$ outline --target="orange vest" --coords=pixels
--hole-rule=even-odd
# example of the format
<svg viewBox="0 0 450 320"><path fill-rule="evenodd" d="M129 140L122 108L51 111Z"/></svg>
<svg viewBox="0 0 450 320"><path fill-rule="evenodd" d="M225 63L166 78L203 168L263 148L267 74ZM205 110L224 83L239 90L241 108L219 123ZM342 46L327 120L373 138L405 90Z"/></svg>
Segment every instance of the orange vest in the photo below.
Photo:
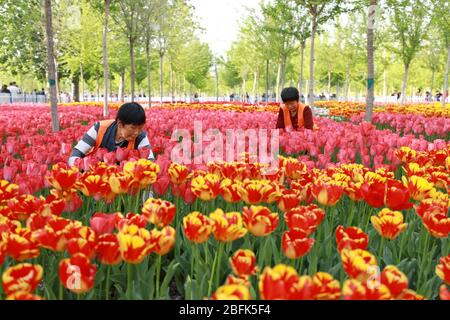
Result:
<svg viewBox="0 0 450 320"><path fill-rule="evenodd" d="M94 153L99 149L104 137L107 130L115 121L116 120L104 120L99 122L100 124L96 140L96 143L94 147L88 154L89 155ZM129 141L128 144L127 149L132 151L135 147L135 140L131 141Z"/></svg>
<svg viewBox="0 0 450 320"><path fill-rule="evenodd" d="M290 112L287 106L283 105L282 110L283 110L283 114L285 129L286 132L291 132L295 129L294 128L291 121ZM298 126L299 128L304 127L304 111L306 107L306 105L300 104L299 103L297 112L298 122ZM313 130L317 131L319 129L318 128L314 122L313 129Z"/></svg>

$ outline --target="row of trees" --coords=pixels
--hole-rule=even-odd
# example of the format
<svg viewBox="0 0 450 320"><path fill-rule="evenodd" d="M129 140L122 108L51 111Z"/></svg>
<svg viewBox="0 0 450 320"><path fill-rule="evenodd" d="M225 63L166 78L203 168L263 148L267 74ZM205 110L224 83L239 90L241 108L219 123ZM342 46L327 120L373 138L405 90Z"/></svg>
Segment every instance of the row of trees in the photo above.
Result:
<svg viewBox="0 0 450 320"><path fill-rule="evenodd" d="M51 1L31 0L0 0L0 24L5 27L0 30L0 35L3 40L0 50L0 65L13 76L27 74L42 82L49 78L50 94L54 86L56 91L60 91L69 84L75 101L79 101L86 89L85 85L97 91L97 96L104 95L104 112L107 116L108 93L118 88L119 100L124 100L125 91L129 92L132 100L137 94L136 86L146 81L146 94L151 104L152 88L158 85L152 84L151 79L159 78L159 97L163 97L167 88L163 82L169 82L168 94L174 97L175 91L186 95L186 91L204 88L213 59L209 46L198 39L197 35L200 28L194 17L194 9L186 0L57 0Z"/></svg>
<svg viewBox="0 0 450 320"><path fill-rule="evenodd" d="M331 93L333 87L341 88L341 94L348 98L351 87L367 90L368 105L372 105L374 86L381 88L385 96L388 92L388 78L392 84L402 77L402 100L406 95L407 85L411 78L417 87L425 86L428 81L421 70L431 71L431 88L443 80L444 93L448 87L448 74L450 51L449 3L445 0L351 0L274 0L261 2L259 10L254 10L242 24L240 34L225 57L213 57L207 44L202 43L197 37L200 26L195 22L194 9L187 0L0 0L0 35L3 40L0 49L0 65L11 75L28 75L43 82L47 79L56 106L56 92L70 84L75 102L85 91L85 86L104 95L104 114L108 114L108 94L118 88L119 100L123 100L125 92L129 92L132 98L145 90L151 105L151 96L158 91L161 98L168 92L171 97L192 94L192 90L203 90L218 96L220 91L237 89L243 94L250 91L254 97L263 89L267 95L273 86L277 98L287 82L295 82L313 106L315 84ZM156 86L151 80L159 82Z"/></svg>
<svg viewBox="0 0 450 320"><path fill-rule="evenodd" d="M260 13L256 11L243 22L240 35L227 55L224 77L229 86L241 85L243 92L263 88L267 90L273 85L277 96L286 81L297 84L300 91L309 97L309 103L313 104L314 85L318 84L330 94L335 86L342 88L341 94L348 98L351 85L366 89L378 85L379 91L388 96L388 77L391 73L392 90L401 87L403 103L406 96L411 71L414 72L412 82L416 89L428 87L431 91L437 87L448 89L448 61L450 54L450 41L449 2L445 0L430 0L338 1L295 0L275 0L261 4ZM309 76L308 89L304 89L305 75ZM253 87L249 88L248 81L253 77ZM376 67L369 70L370 60ZM440 83L436 84L435 75L439 76ZM305 66L309 59L309 71ZM261 86L261 79L267 83Z"/></svg>

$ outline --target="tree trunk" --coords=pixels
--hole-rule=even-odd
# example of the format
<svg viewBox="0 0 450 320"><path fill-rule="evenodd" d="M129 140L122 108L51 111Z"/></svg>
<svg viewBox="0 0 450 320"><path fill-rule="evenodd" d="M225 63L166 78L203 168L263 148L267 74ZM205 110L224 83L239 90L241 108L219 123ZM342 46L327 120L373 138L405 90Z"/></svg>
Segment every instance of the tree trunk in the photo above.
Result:
<svg viewBox="0 0 450 320"><path fill-rule="evenodd" d="M315 39L317 28L317 17L313 15L311 25L312 25L311 30L311 39L310 60L310 77L308 99L308 103L310 107L314 107L314 55Z"/></svg>
<svg viewBox="0 0 450 320"><path fill-rule="evenodd" d="M256 83L257 81L256 88L256 94L254 103L257 102L258 102L259 105L259 96L260 80L260 69L258 65L257 70L257 79Z"/></svg>
<svg viewBox="0 0 450 320"><path fill-rule="evenodd" d="M430 90L431 96L433 93L435 78L435 70L433 67L432 72L431 81Z"/></svg>
<svg viewBox="0 0 450 320"><path fill-rule="evenodd" d="M245 102L246 100L246 75L243 79L242 86L242 93L241 98L242 96L242 101Z"/></svg>
<svg viewBox="0 0 450 320"><path fill-rule="evenodd" d="M109 70L107 54L107 46L108 26L108 22L110 10L110 6L111 0L106 0L104 1L105 13L104 20L103 43L103 55L104 77L104 90L103 109L103 113L104 117L105 117L109 116L108 99L108 88L109 74Z"/></svg>
<svg viewBox="0 0 450 320"><path fill-rule="evenodd" d="M281 100L279 100L280 92L280 86L281 70L281 63L278 63L277 79L276 82L276 101L277 103Z"/></svg>
<svg viewBox="0 0 450 320"><path fill-rule="evenodd" d="M60 78L58 72L58 65L55 56L54 60L55 68L56 92L57 102L61 102L60 82Z"/></svg>
<svg viewBox="0 0 450 320"><path fill-rule="evenodd" d="M130 64L131 69L130 74L131 94L131 102L134 102L135 90L135 66L134 47L134 43L135 41L133 37L129 37L129 44Z"/></svg>
<svg viewBox="0 0 450 320"><path fill-rule="evenodd" d="M328 74L328 95L330 98L331 94L331 72L329 69Z"/></svg>
<svg viewBox="0 0 450 320"><path fill-rule="evenodd" d="M447 59L445 75L444 82L443 92L442 103L443 107L447 106L446 105L446 99L448 99L448 95L449 95L448 91L449 83L449 77L450 59L450 43L447 48Z"/></svg>
<svg viewBox="0 0 450 320"><path fill-rule="evenodd" d="M75 102L79 102L80 100L80 79L78 74L72 76L72 93L73 101Z"/></svg>
<svg viewBox="0 0 450 320"><path fill-rule="evenodd" d="M350 80L349 63L348 63L346 67L346 74L345 87L345 91L344 96L345 94L345 100L347 101L349 96Z"/></svg>
<svg viewBox="0 0 450 320"><path fill-rule="evenodd" d="M184 82L183 80L184 85L183 83L184 89L183 87L184 91L183 89L184 93L184 100L185 104L187 101L187 97L186 84L186 79L184 75Z"/></svg>
<svg viewBox="0 0 450 320"><path fill-rule="evenodd" d="M47 43L48 75L49 91L50 95L51 109L51 117L52 131L55 132L59 131L59 122L57 105L56 86L56 70L55 66L54 45L53 33L52 16L52 9L51 0L44 0L44 9L46 21L46 33Z"/></svg>
<svg viewBox="0 0 450 320"><path fill-rule="evenodd" d="M299 92L300 98L302 95L303 78L304 70L304 59L305 43L301 43L301 52L300 67L300 71L299 84L298 89L299 87Z"/></svg>
<svg viewBox="0 0 450 320"><path fill-rule="evenodd" d="M215 61L214 68L215 75L216 81L216 101L219 101L219 79L217 65L217 61Z"/></svg>
<svg viewBox="0 0 450 320"><path fill-rule="evenodd" d="M284 89L285 85L285 75L286 63L287 57L285 56L284 55L282 59L281 72L281 88L280 92Z"/></svg>
<svg viewBox="0 0 450 320"><path fill-rule="evenodd" d="M81 101L85 102L85 98L84 81L84 76L83 65L84 64L80 63L80 69L81 85Z"/></svg>
<svg viewBox="0 0 450 320"><path fill-rule="evenodd" d="M149 107L151 107L151 96L152 98L151 89L151 73L150 54L150 45L149 41L146 41L146 55L147 73L147 90Z"/></svg>
<svg viewBox="0 0 450 320"><path fill-rule="evenodd" d="M368 13L368 22L367 41L368 63L367 91L366 102L367 103L365 117L365 121L372 122L372 117L374 101L374 23L376 10L377 0L370 0L370 3Z"/></svg>
<svg viewBox="0 0 450 320"><path fill-rule="evenodd" d="M170 84L169 84L170 86L170 95L171 103L173 103L173 70L171 60L169 64L170 71L169 76L170 74L170 82L169 80Z"/></svg>
<svg viewBox="0 0 450 320"><path fill-rule="evenodd" d="M384 99L386 102L387 98L387 94L388 96L387 89L387 71L385 67L383 74L383 93Z"/></svg>
<svg viewBox="0 0 450 320"><path fill-rule="evenodd" d="M100 88L99 75L96 76L96 81L97 97L97 102L101 101L100 100Z"/></svg>
<svg viewBox="0 0 450 320"><path fill-rule="evenodd" d="M256 99L256 89L257 75L257 71L255 71L254 74L253 84L252 91L252 95L253 103Z"/></svg>
<svg viewBox="0 0 450 320"><path fill-rule="evenodd" d="M121 102L125 102L125 97L124 99L125 92L124 94L125 86L125 70L121 70L120 75L119 92L119 99Z"/></svg>
<svg viewBox="0 0 450 320"><path fill-rule="evenodd" d="M404 105L406 101L406 94L407 84L409 68L409 63L404 65L404 71L403 84L401 94L401 104Z"/></svg>
<svg viewBox="0 0 450 320"><path fill-rule="evenodd" d="M164 56L161 52L160 55L160 102L162 105L163 101L163 56Z"/></svg>
<svg viewBox="0 0 450 320"><path fill-rule="evenodd" d="M266 63L266 102L266 106L268 105L269 97L269 60L267 60Z"/></svg>

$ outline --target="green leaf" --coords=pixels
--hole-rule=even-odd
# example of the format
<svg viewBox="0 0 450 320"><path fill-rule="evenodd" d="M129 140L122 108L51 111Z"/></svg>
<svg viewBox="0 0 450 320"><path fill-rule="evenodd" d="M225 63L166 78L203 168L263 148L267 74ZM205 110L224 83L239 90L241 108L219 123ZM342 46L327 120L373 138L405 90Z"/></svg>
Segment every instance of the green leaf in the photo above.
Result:
<svg viewBox="0 0 450 320"><path fill-rule="evenodd" d="M177 260L172 260L169 266L168 267L166 274L160 288L160 293L161 297L165 297L166 295L168 298L168 293L170 281L171 281L175 272L178 268L181 265L175 261Z"/></svg>

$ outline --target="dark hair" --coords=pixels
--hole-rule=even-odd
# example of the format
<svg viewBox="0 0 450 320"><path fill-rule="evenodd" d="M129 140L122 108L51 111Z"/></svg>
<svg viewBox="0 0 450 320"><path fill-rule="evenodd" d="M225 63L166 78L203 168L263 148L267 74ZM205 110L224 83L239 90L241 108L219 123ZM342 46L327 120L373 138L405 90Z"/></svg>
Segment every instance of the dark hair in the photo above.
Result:
<svg viewBox="0 0 450 320"><path fill-rule="evenodd" d="M293 87L287 87L289 88L284 88L281 93L281 96L282 100L284 103L290 101L299 101L300 97L299 96L299 92L297 88Z"/></svg>
<svg viewBox="0 0 450 320"><path fill-rule="evenodd" d="M124 125L141 125L145 124L146 120L146 115L144 110L142 106L137 103L134 102L130 103L126 103L121 106L117 114L116 121L120 121Z"/></svg>

